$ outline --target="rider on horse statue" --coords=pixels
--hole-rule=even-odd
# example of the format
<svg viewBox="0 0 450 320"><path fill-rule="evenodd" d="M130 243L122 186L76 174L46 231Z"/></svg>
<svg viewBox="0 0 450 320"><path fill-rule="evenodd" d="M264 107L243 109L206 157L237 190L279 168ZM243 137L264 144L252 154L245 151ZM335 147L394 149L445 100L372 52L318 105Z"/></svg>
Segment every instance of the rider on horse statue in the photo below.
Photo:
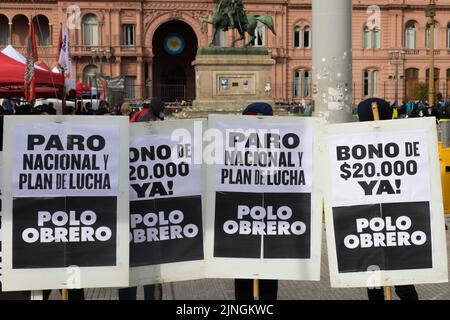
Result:
<svg viewBox="0 0 450 320"><path fill-rule="evenodd" d="M237 28L242 29L243 25L245 22L246 17L243 4L241 0L221 0L216 8L215 16L223 18L228 17L230 29Z"/></svg>
<svg viewBox="0 0 450 320"><path fill-rule="evenodd" d="M256 16L250 13L245 12L242 0L219 0L211 19L203 19L201 22L201 32L205 33L205 24L211 24L214 28L214 34L210 46L215 46L214 40L218 32L222 31L226 31L234 29L238 30L239 37L233 40L230 47L234 47L236 42L243 40L247 32L250 38L244 46L245 47L251 46L256 38L255 33L258 23L260 23L268 28L275 34L275 26L272 17L264 15L262 16Z"/></svg>

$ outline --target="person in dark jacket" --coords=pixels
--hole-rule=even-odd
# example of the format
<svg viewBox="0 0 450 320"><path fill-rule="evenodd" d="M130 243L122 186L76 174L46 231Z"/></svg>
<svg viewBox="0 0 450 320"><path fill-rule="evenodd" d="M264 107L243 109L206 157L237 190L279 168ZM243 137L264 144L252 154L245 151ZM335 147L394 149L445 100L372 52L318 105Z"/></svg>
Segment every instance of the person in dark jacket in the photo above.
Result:
<svg viewBox="0 0 450 320"><path fill-rule="evenodd" d="M372 109L372 103L375 102L377 103L380 120L392 120L392 108L389 103L382 99L376 98L371 98L361 102L358 106L358 116L360 121L373 121L374 119ZM418 300L418 295L414 285L403 285L399 286L395 286L395 291L398 296L402 300ZM369 300L384 300L384 288L368 288L367 291Z"/></svg>
<svg viewBox="0 0 450 320"><path fill-rule="evenodd" d="M249 301L254 300L253 287L253 279L235 279L235 299L239 301ZM259 280L259 300L264 301L271 301L277 299L278 284L278 280ZM272 116L273 112L272 107L266 103L257 102L251 104L244 110L243 115L253 115Z"/></svg>

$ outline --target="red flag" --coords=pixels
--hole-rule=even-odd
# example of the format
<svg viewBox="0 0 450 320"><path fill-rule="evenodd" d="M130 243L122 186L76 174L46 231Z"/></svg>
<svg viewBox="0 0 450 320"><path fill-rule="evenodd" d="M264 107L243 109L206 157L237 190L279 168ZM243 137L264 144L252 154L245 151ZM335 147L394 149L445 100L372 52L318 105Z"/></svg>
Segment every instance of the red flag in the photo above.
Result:
<svg viewBox="0 0 450 320"><path fill-rule="evenodd" d="M24 83L25 97L28 102L32 102L36 98L35 75L34 65L38 60L37 47L33 20L31 15L30 19L29 28L28 44L27 53L27 63L25 71L24 79Z"/></svg>

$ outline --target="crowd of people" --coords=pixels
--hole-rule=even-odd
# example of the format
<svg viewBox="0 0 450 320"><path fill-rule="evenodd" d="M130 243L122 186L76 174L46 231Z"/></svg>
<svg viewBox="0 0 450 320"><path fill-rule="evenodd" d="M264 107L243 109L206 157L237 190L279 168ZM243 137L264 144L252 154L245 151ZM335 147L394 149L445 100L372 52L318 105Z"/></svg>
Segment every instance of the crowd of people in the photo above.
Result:
<svg viewBox="0 0 450 320"><path fill-rule="evenodd" d="M394 104L393 106L394 114L394 118L401 117L407 118L428 117L432 116L439 120L440 119L450 119L450 98L446 103L443 98L442 94L438 94L436 100L433 105L430 105L428 101L407 101L402 103L402 105L398 106Z"/></svg>

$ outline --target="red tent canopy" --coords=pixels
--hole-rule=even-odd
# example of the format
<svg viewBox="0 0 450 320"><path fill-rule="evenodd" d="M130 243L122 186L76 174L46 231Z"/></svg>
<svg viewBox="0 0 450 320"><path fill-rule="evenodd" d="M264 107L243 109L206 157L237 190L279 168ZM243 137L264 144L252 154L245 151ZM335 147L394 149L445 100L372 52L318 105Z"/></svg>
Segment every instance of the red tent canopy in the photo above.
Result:
<svg viewBox="0 0 450 320"><path fill-rule="evenodd" d="M24 85L24 77L26 65L19 62L11 58L0 52L0 86L17 85ZM62 75L60 74L49 71L42 70L35 68L35 79L36 85L43 85L53 87L60 87L64 86L64 80Z"/></svg>

